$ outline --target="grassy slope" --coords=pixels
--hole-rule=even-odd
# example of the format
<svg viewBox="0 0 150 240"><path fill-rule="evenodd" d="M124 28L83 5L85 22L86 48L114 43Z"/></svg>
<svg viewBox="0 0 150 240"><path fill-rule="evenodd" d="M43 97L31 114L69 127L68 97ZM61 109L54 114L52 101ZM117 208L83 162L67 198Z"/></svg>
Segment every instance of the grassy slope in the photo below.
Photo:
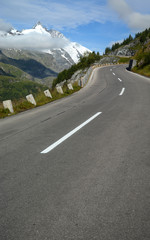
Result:
<svg viewBox="0 0 150 240"><path fill-rule="evenodd" d="M6 77L8 76L2 77L4 76L0 77L0 100L1 102L5 100L11 99L12 100L17 100L24 97L30 93L35 94L43 90L45 90L48 88L40 84L30 81L19 81L17 82L12 79L12 77Z"/></svg>
<svg viewBox="0 0 150 240"><path fill-rule="evenodd" d="M121 64L129 63L129 62L131 58L132 57L120 57L118 62Z"/></svg>
<svg viewBox="0 0 150 240"><path fill-rule="evenodd" d="M131 70L134 72L140 74L147 77L150 77L150 64L141 68L135 67Z"/></svg>
<svg viewBox="0 0 150 240"><path fill-rule="evenodd" d="M0 69L2 69L6 74L7 75L9 76L10 75L14 77L15 78L19 78L19 80L28 80L32 77L31 76L20 69L16 67L9 64L7 64L0 62Z"/></svg>
<svg viewBox="0 0 150 240"><path fill-rule="evenodd" d="M1 102L8 99L15 100L13 99L18 99L22 98L31 93L37 93L42 90L45 90L46 88L46 87L42 85L32 81L29 81L27 77L27 74L23 72L23 71L16 67L11 65L2 63L0 61L0 68L3 72L6 75L0 75L0 102Z"/></svg>
<svg viewBox="0 0 150 240"><path fill-rule="evenodd" d="M132 70L132 71L148 77L150 77L150 42L147 43L140 47L136 54L134 58L137 60L137 64Z"/></svg>

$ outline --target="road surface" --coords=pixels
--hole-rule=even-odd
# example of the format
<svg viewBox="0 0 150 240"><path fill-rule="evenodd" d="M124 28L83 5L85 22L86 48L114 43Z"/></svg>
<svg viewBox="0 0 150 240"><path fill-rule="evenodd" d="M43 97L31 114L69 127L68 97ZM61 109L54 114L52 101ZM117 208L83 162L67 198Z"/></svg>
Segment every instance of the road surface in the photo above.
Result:
<svg viewBox="0 0 150 240"><path fill-rule="evenodd" d="M0 240L150 240L150 190L149 186L150 178L150 79L142 77L126 71L125 65L97 68L87 86L78 92L68 97L35 109L7 118L0 120Z"/></svg>

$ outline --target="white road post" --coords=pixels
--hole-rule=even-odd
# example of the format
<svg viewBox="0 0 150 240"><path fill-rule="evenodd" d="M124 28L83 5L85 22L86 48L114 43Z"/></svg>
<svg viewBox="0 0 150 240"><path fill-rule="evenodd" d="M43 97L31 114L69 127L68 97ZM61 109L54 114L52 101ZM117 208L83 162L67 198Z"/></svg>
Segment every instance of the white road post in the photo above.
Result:
<svg viewBox="0 0 150 240"><path fill-rule="evenodd" d="M58 93L63 94L64 94L63 90L61 86L56 86L56 89Z"/></svg>
<svg viewBox="0 0 150 240"><path fill-rule="evenodd" d="M31 103L36 106L36 102L32 94L30 94L26 96L27 101Z"/></svg>
<svg viewBox="0 0 150 240"><path fill-rule="evenodd" d="M12 101L10 100L5 100L4 102L3 100L3 105L4 109L8 108L11 113L14 113L13 104L12 106Z"/></svg>
<svg viewBox="0 0 150 240"><path fill-rule="evenodd" d="M44 91L45 96L48 97L52 98L52 96L49 90L48 89Z"/></svg>
<svg viewBox="0 0 150 240"><path fill-rule="evenodd" d="M73 87L71 83L70 83L68 84L67 85L67 86L69 90L73 90Z"/></svg>

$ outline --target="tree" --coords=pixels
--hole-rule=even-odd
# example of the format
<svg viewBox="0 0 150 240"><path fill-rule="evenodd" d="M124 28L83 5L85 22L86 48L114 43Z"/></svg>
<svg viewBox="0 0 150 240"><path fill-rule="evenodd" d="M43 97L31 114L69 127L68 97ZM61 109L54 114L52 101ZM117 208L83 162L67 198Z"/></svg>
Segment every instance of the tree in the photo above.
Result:
<svg viewBox="0 0 150 240"><path fill-rule="evenodd" d="M106 56L110 51L111 53L111 48L110 47L106 47L105 52Z"/></svg>

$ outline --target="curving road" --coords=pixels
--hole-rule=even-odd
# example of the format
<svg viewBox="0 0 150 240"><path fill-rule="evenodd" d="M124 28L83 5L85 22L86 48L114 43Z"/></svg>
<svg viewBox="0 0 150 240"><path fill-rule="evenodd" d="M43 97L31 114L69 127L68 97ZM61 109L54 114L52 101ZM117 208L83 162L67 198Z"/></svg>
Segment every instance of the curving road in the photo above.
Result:
<svg viewBox="0 0 150 240"><path fill-rule="evenodd" d="M68 97L39 108L34 109L0 121L0 240L108 240L150 240L150 216L149 212L150 206L150 191L149 187L150 177L150 79L142 77L126 71L125 65L97 68L87 86L78 92Z"/></svg>

